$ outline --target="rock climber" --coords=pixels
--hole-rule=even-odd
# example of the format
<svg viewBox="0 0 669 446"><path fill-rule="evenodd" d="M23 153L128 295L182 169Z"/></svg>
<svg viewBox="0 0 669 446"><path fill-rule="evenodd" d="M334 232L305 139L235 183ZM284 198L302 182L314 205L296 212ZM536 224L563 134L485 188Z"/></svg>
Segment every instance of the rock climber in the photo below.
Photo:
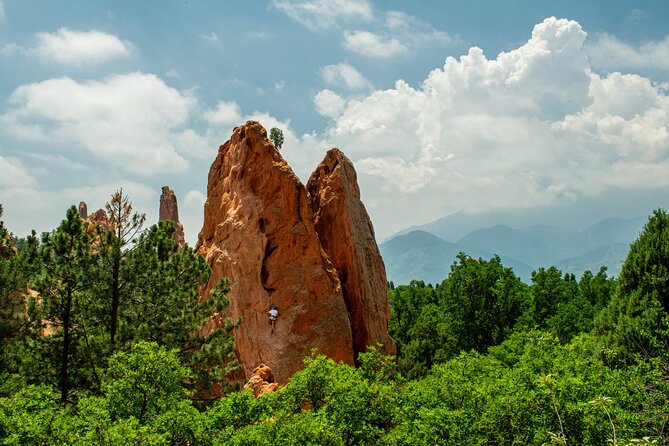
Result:
<svg viewBox="0 0 669 446"><path fill-rule="evenodd" d="M278 317L278 307L275 305L271 305L271 309L268 312L269 318L269 322L272 327L272 331L273 333L274 323Z"/></svg>

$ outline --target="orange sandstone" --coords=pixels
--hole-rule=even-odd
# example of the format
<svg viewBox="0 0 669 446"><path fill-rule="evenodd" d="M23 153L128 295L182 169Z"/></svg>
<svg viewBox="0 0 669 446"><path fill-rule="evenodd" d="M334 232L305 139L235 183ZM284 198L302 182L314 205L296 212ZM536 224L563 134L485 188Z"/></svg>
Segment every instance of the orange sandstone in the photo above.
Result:
<svg viewBox="0 0 669 446"><path fill-rule="evenodd" d="M234 332L236 353L248 378L260 363L270 366L278 383L284 384L292 374L303 367L303 359L313 348L335 360L352 364L354 356L351 326L338 275L322 247L314 225L314 218L306 189L267 137L266 130L256 122L251 121L234 129L231 139L221 146L209 173L203 225L195 250L204 255L213 271L204 291L205 296L221 278L230 278L229 306L225 316L242 317L242 323ZM272 333L266 313L272 304L279 306L279 316Z"/></svg>
<svg viewBox="0 0 669 446"><path fill-rule="evenodd" d="M327 152L324 159L312 174L307 184L315 217L316 229L323 247L338 273L351 323L353 339L353 347L356 358L358 353L366 351L368 346L382 345L380 351L385 354L395 355L397 347L387 331L390 313L385 267L375 239L372 223L361 200L357 177L353 164L340 150L335 148Z"/></svg>

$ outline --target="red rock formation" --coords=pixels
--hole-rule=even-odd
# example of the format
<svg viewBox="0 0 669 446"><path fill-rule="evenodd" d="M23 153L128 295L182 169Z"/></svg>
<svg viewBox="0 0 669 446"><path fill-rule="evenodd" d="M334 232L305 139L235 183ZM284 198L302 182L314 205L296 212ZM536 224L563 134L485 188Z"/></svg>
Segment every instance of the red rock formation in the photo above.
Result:
<svg viewBox="0 0 669 446"><path fill-rule="evenodd" d="M99 209L88 216L87 221L94 225L99 225L103 230L107 231L111 230L109 219L108 215L104 209Z"/></svg>
<svg viewBox="0 0 669 446"><path fill-rule="evenodd" d="M390 313L385 267L375 239L372 223L361 200L356 173L352 163L341 151L335 148L327 152L325 158L311 175L307 185L315 218L316 229L323 247L338 273L351 322L353 338L353 346L355 354L366 351L368 346L383 345L381 353L396 355L396 347L388 332L388 324Z"/></svg>
<svg viewBox="0 0 669 446"><path fill-rule="evenodd" d="M264 364L260 364L251 374L251 376L248 381L243 387L243 389L252 389L256 398L270 392L274 392L278 389L278 385L275 380L271 369Z"/></svg>
<svg viewBox="0 0 669 446"><path fill-rule="evenodd" d="M303 367L303 359L314 348L337 361L353 364L353 353L350 323L337 274L319 242L306 189L268 139L266 131L258 123L250 121L234 130L231 139L221 146L209 172L208 195L204 211L204 221L195 250L204 255L213 270L204 295L223 277L229 277L231 290L228 294L230 304L225 313L233 317L242 316L243 322L234 332L236 352L248 378L257 365L264 363L271 367L278 383L285 383L292 374ZM266 313L272 304L278 305L279 315L272 334Z"/></svg>
<svg viewBox="0 0 669 446"><path fill-rule="evenodd" d="M82 220L86 220L88 218L87 205L84 201L80 201L78 209L79 211L79 215Z"/></svg>
<svg viewBox="0 0 669 446"><path fill-rule="evenodd" d="M173 237L179 247L183 246L185 243L184 229L179 220L177 200L174 191L167 186L162 186L162 193L160 198L159 221L169 220L175 223L175 230Z"/></svg>

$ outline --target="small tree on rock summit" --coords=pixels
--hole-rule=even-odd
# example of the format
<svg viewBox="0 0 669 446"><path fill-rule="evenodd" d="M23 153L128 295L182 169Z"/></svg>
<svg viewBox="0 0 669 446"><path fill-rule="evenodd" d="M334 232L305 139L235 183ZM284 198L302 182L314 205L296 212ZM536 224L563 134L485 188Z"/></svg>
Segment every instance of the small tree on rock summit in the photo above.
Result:
<svg viewBox="0 0 669 446"><path fill-rule="evenodd" d="M270 130L270 134L269 138L272 142L276 148L280 150L284 142L284 136L282 130L276 127L274 127Z"/></svg>

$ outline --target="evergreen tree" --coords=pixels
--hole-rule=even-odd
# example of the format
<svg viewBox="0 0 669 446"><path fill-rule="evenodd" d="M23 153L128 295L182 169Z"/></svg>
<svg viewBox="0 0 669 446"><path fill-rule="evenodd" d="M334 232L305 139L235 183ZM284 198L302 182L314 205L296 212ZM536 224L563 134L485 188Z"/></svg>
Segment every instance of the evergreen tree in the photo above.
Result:
<svg viewBox="0 0 669 446"><path fill-rule="evenodd" d="M36 332L34 315L36 301L34 293L29 292L28 285L39 269L39 258L37 254L39 243L34 234L26 238L23 248L7 258L0 257L0 371L9 367L10 362L14 363L23 356L21 344Z"/></svg>
<svg viewBox="0 0 669 446"><path fill-rule="evenodd" d="M281 149L284 142L284 137L283 133L279 128L275 127L274 127L270 130L270 134L269 138L277 149Z"/></svg>
<svg viewBox="0 0 669 446"><path fill-rule="evenodd" d="M164 221L149 228L139 239L135 247L125 260L127 269L137 272L132 281L127 284L128 300L119 313L119 344L124 347L139 341L153 341L169 349L175 349L179 352L180 360L193 371L193 384L199 388L209 388L212 384L223 385L225 377L238 366L233 352L233 342L230 332L239 324L229 320L224 320L222 329L214 330L204 335L202 331L204 325L208 323L212 315L220 313L228 303L225 294L227 290L224 282L212 292L210 298L200 302L199 291L209 278L210 270L203 256L194 254L189 246L180 249L173 240L174 224L170 221Z"/></svg>
<svg viewBox="0 0 669 446"><path fill-rule="evenodd" d="M12 240L10 236L9 232L4 225L4 221L0 220L0 258L8 258L12 251ZM0 218L2 218L3 212L3 207L0 202Z"/></svg>
<svg viewBox="0 0 669 446"><path fill-rule="evenodd" d="M648 357L662 356L669 361L669 214L662 210L656 210L649 218L638 238L632 244L619 276L619 288L611 303L602 313L597 325L597 332L607 347L613 349L623 361L629 362L638 354Z"/></svg>
<svg viewBox="0 0 669 446"><path fill-rule="evenodd" d="M669 213L659 209L650 216L638 238L632 243L630 250L621 270L619 283L621 294L628 294L638 291L643 295L650 295L661 305L665 312L669 312Z"/></svg>
<svg viewBox="0 0 669 446"><path fill-rule="evenodd" d="M30 259L34 260L35 247L34 236L30 237L30 241L23 252L23 257L15 247L12 236L4 226L4 222L0 219L0 344L14 335L21 324L19 318L20 309L23 305L23 294L21 290L27 283L29 276L29 266L25 263ZM3 209L0 203L0 218L2 217Z"/></svg>
<svg viewBox="0 0 669 446"><path fill-rule="evenodd" d="M54 334L48 337L48 341L59 344L55 355L59 361L59 376L58 385L60 392L60 400L63 405L67 402L70 388L70 379L69 375L73 353L72 348L74 344L73 337L80 321L81 309L80 297L89 285L88 274L91 264L89 239L85 233L83 223L76 208L73 206L67 210L66 218L53 234L43 233L41 254L45 272L35 286L41 297L40 315L44 331L56 330Z"/></svg>
<svg viewBox="0 0 669 446"><path fill-rule="evenodd" d="M133 207L127 195L125 197L121 189L112 194L111 200L105 206L109 219L109 230L102 233L101 238L102 245L100 251L103 269L102 274L106 282L104 291L108 299L109 311L108 319L110 344L112 351L116 348L116 340L118 328L120 307L122 306L124 297L124 290L136 272L131 269L123 268L125 260L132 249L132 244L141 231L146 218L145 214L141 214L133 211Z"/></svg>
<svg viewBox="0 0 669 446"><path fill-rule="evenodd" d="M11 234L4 226L4 222L0 219L0 373L9 367L11 349L9 345L20 336L27 336L31 331L33 322L29 316L30 310L34 307L35 301L27 292L27 285L39 267L37 252L38 242L34 232L23 243L22 249L18 250ZM2 217L2 207L0 203L0 217Z"/></svg>

